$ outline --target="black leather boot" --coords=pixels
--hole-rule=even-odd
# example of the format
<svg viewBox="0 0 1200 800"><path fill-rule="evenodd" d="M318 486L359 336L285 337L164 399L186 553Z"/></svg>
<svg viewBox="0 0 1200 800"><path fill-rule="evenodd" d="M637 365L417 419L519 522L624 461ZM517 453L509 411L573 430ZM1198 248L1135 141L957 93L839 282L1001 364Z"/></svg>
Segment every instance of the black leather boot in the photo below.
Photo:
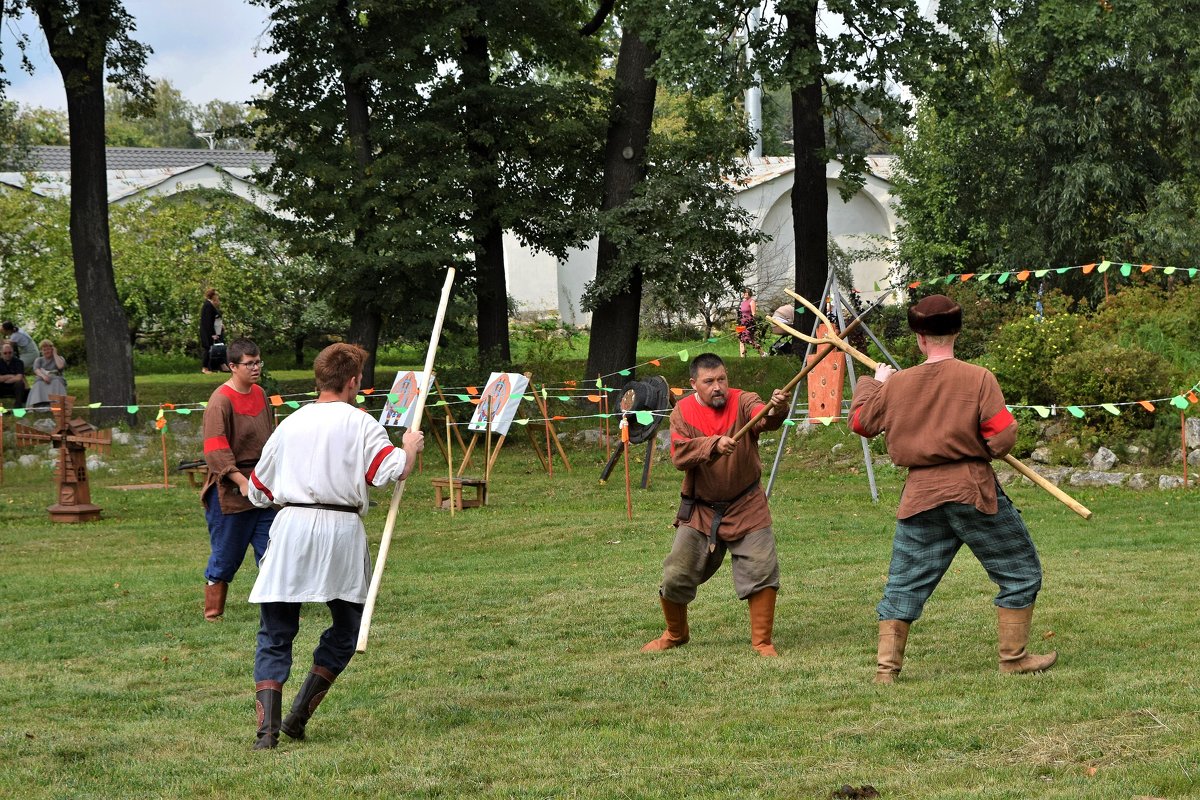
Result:
<svg viewBox="0 0 1200 800"><path fill-rule="evenodd" d="M266 680L257 682L255 686L256 696L256 707L258 727L257 734L258 738L253 747L254 750L271 749L277 746L281 724L282 685L279 681Z"/></svg>
<svg viewBox="0 0 1200 800"><path fill-rule="evenodd" d="M305 738L305 725L324 698L336 677L329 669L314 665L298 692L291 710L282 723L281 730L292 739L301 740Z"/></svg>

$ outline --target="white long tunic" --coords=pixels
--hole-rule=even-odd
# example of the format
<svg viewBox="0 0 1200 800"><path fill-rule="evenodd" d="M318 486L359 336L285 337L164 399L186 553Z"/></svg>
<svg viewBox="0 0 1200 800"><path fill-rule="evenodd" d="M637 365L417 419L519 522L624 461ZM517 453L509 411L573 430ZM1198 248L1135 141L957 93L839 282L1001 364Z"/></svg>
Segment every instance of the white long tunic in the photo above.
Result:
<svg viewBox="0 0 1200 800"><path fill-rule="evenodd" d="M277 504L325 504L357 507L360 513L300 507L284 507L272 522L270 542L248 601L255 603L278 602L325 602L334 598L362 604L366 600L371 572L370 557L361 516L368 509L368 485L380 486L399 479L407 461L403 450L392 445L383 427L371 416L344 402L309 404L286 418L267 441L250 481L249 499L259 508Z"/></svg>

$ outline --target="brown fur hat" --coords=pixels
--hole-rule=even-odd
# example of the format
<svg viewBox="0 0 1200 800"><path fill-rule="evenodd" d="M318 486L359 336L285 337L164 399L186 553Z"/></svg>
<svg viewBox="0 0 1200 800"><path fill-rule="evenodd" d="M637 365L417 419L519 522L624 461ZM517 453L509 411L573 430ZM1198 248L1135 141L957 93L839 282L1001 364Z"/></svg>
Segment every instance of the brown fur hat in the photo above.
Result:
<svg viewBox="0 0 1200 800"><path fill-rule="evenodd" d="M944 295L936 294L924 298L908 309L908 326L916 333L935 336L954 334L960 331L962 326L962 310L960 305Z"/></svg>

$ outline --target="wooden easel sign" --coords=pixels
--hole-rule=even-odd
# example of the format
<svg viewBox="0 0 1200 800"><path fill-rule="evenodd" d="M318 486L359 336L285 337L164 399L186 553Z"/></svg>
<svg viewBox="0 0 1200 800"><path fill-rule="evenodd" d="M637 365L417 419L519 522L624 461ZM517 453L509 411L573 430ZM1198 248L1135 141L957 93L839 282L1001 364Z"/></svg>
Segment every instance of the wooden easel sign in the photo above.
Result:
<svg viewBox="0 0 1200 800"><path fill-rule="evenodd" d="M469 430L476 433L489 432L501 436L506 436L517 412L521 400L530 383L528 377L519 373L503 373L493 372L490 377L468 426Z"/></svg>
<svg viewBox="0 0 1200 800"><path fill-rule="evenodd" d="M385 402L380 415L380 423L390 427L411 428L414 420L420 390L425 384L427 374L423 371L409 371L398 372L389 391L389 399ZM395 403L390 399L391 395L396 397Z"/></svg>

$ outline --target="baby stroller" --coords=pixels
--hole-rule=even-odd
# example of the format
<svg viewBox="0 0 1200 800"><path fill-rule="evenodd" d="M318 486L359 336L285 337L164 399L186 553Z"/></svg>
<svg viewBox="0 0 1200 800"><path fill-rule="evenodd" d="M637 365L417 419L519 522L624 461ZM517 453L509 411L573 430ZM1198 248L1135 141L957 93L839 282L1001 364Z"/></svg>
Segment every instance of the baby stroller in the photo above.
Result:
<svg viewBox="0 0 1200 800"><path fill-rule="evenodd" d="M770 331L778 337L769 347L767 352L771 355L802 356L805 350L805 345L776 325L770 324ZM794 326L795 320L795 308L790 304L780 305L772 314L771 318L776 319L789 326Z"/></svg>

